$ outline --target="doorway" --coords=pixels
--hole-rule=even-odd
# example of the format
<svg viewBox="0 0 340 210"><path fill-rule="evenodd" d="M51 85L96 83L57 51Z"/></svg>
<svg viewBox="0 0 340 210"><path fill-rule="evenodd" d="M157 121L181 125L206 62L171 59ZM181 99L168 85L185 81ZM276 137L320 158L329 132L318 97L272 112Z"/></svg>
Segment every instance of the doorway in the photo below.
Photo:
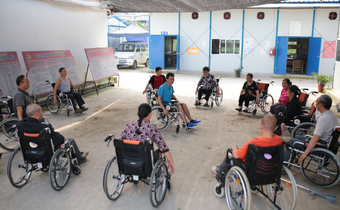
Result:
<svg viewBox="0 0 340 210"><path fill-rule="evenodd" d="M176 70L177 64L177 36L164 36L164 69L171 69Z"/></svg>
<svg viewBox="0 0 340 210"><path fill-rule="evenodd" d="M307 71L308 56L309 42L309 38L289 38L288 43L287 57L286 70L286 74L296 74L305 75Z"/></svg>

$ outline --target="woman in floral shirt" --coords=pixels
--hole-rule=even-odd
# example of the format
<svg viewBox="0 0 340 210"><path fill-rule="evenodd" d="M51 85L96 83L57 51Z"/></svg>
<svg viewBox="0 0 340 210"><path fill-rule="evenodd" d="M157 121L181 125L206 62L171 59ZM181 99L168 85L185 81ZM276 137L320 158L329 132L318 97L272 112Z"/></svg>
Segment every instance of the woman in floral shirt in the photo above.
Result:
<svg viewBox="0 0 340 210"><path fill-rule="evenodd" d="M201 105L200 101L203 93L205 94L205 98L206 102L203 106L209 107L208 103L210 95L211 95L212 91L215 87L216 85L217 90L217 94L220 95L219 88L217 81L213 75L209 73L210 71L209 67L204 67L203 70L203 74L201 78L198 83L195 94L198 92L198 100L196 104L194 105ZM200 87L201 86L203 87Z"/></svg>
<svg viewBox="0 0 340 210"><path fill-rule="evenodd" d="M138 113L139 119L128 123L123 130L120 137L121 140L134 140L143 142L148 138L150 138L157 146L162 153L164 153L165 156L169 161L168 169L169 167L171 170L172 175L173 174L175 170L173 160L170 152L169 149L161 135L156 126L149 122L150 118L151 118L152 112L151 106L145 103L144 103L140 105L138 109Z"/></svg>

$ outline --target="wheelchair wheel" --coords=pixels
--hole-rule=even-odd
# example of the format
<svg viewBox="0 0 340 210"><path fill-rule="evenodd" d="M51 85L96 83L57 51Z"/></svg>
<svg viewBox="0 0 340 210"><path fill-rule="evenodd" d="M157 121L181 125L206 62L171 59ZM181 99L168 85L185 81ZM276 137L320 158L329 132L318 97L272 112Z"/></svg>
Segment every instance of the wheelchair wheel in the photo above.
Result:
<svg viewBox="0 0 340 210"><path fill-rule="evenodd" d="M50 182L53 189L57 191L61 190L67 183L70 177L71 173L71 162L69 154L64 148L59 148L54 154L51 159L50 165L49 168L49 172Z"/></svg>
<svg viewBox="0 0 340 210"><path fill-rule="evenodd" d="M339 166L340 162L338 157L328 150L323 148L314 148L301 163L300 168L302 174L306 179L309 182L314 185L321 187L331 187L337 184L340 180L340 170Z"/></svg>
<svg viewBox="0 0 340 210"><path fill-rule="evenodd" d="M149 189L150 191L150 198L152 206L155 207L159 206L163 201L166 194L168 182L168 170L166 165L163 159L159 159L161 160L158 160L153 169L150 179Z"/></svg>
<svg viewBox="0 0 340 210"><path fill-rule="evenodd" d="M120 174L119 172L118 163L115 155L108 163L105 169L103 179L103 188L106 195L109 200L115 200L120 196L124 186L125 175Z"/></svg>
<svg viewBox="0 0 340 210"><path fill-rule="evenodd" d="M216 95L218 94L216 92L215 98L215 102L218 107L222 102L223 98L223 92L222 88L219 88L220 92L220 96Z"/></svg>
<svg viewBox="0 0 340 210"><path fill-rule="evenodd" d="M240 167L236 166L233 166L228 172L225 178L225 193L226 199L229 209L239 209L250 210L251 202L250 184L245 173Z"/></svg>
<svg viewBox="0 0 340 210"><path fill-rule="evenodd" d="M152 95L151 91L152 91L149 85L146 92L146 100L149 105L152 105L150 104L151 100L151 95Z"/></svg>
<svg viewBox="0 0 340 210"><path fill-rule="evenodd" d="M266 94L261 100L260 103L262 112L265 114L269 113L270 111L270 107L274 104L274 100L272 96L270 94Z"/></svg>
<svg viewBox="0 0 340 210"><path fill-rule="evenodd" d="M275 192L276 187L276 183L270 184L266 186L267 188L267 194L269 198L273 205L274 200L276 194L276 198L275 205L279 206L282 210L293 210L296 206L296 205L298 198L298 192L296 183L292 173L291 172L286 166L283 166L282 170L286 171L287 176L281 176L281 180L280 185L277 192Z"/></svg>
<svg viewBox="0 0 340 210"><path fill-rule="evenodd" d="M53 94L51 94L47 97L46 104L46 105L49 111L53 114L59 114L61 112L62 108L62 102L59 96L55 97L57 98L57 104L54 104L54 98Z"/></svg>
<svg viewBox="0 0 340 210"><path fill-rule="evenodd" d="M291 138L293 138L297 135L306 136L304 135L309 135L313 136L315 129L315 125L314 123L306 122L304 123L302 123L296 126L291 133Z"/></svg>
<svg viewBox="0 0 340 210"><path fill-rule="evenodd" d="M17 128L12 126L16 125L19 120L16 118L10 118L5 120L0 123L0 127L3 133L4 134L0 134L0 147L8 151L14 151L14 149L18 147L19 143L19 140L17 132Z"/></svg>
<svg viewBox="0 0 340 210"><path fill-rule="evenodd" d="M224 194L224 190L221 183L219 183L215 185L214 188L214 192L216 196L220 198L224 197L225 193Z"/></svg>
<svg viewBox="0 0 340 210"><path fill-rule="evenodd" d="M170 119L168 118L172 118L171 117L169 112L168 116L165 115L161 107L160 106L156 106L152 108L152 115L150 121L153 124L157 127L159 131L165 130L170 124Z"/></svg>
<svg viewBox="0 0 340 210"><path fill-rule="evenodd" d="M23 187L28 181L31 175L32 171L32 164L28 163L25 162L22 154L21 147L19 147L15 149L10 158L7 167L7 174L10 182L14 187L19 188Z"/></svg>

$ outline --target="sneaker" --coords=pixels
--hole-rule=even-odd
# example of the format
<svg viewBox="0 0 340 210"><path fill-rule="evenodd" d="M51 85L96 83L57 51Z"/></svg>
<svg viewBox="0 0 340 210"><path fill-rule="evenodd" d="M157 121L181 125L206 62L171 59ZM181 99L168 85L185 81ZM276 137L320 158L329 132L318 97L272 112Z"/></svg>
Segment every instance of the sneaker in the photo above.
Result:
<svg viewBox="0 0 340 210"><path fill-rule="evenodd" d="M192 120L190 123L198 124L202 121L195 120Z"/></svg>
<svg viewBox="0 0 340 210"><path fill-rule="evenodd" d="M187 125L188 130L189 129L193 128L197 126L197 124L189 122Z"/></svg>
<svg viewBox="0 0 340 210"><path fill-rule="evenodd" d="M240 112L241 110L242 112L242 108L243 107L239 106L235 109Z"/></svg>
<svg viewBox="0 0 340 210"><path fill-rule="evenodd" d="M197 106L201 106L201 103L200 102L196 102L195 105Z"/></svg>
<svg viewBox="0 0 340 210"><path fill-rule="evenodd" d="M222 176L217 173L218 166L213 165L211 168L211 172L215 175L219 177L220 177Z"/></svg>
<svg viewBox="0 0 340 210"><path fill-rule="evenodd" d="M248 107L247 107L242 111L244 112L248 112Z"/></svg>
<svg viewBox="0 0 340 210"><path fill-rule="evenodd" d="M208 107L210 106L206 103L202 106L204 107Z"/></svg>

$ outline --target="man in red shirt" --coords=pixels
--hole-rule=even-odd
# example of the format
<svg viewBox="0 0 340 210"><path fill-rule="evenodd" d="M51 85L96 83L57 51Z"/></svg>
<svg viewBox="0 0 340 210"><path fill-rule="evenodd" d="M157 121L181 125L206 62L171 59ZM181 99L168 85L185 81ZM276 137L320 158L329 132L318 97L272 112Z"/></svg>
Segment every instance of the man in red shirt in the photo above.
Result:
<svg viewBox="0 0 340 210"><path fill-rule="evenodd" d="M281 145L283 142L280 136L274 135L273 136L274 129L275 131L277 121L275 117L271 116L266 116L261 120L261 124L260 126L262 135L251 140L246 143L243 147L239 148L236 146L231 148L233 157L229 157L228 159L232 159L234 164L232 165L238 165L242 163L245 163L248 146L250 144L261 147L269 147L274 146ZM221 166L212 166L211 169L212 173L219 177L221 177L223 171L225 170L227 162L227 158L225 157L223 161L220 165Z"/></svg>
<svg viewBox="0 0 340 210"><path fill-rule="evenodd" d="M162 68L160 67L156 67L155 72L156 70L156 74L151 77L143 92L143 94L145 94L150 83L151 85L156 92L157 93L160 86L164 84L166 81L166 79L164 75L162 75Z"/></svg>

